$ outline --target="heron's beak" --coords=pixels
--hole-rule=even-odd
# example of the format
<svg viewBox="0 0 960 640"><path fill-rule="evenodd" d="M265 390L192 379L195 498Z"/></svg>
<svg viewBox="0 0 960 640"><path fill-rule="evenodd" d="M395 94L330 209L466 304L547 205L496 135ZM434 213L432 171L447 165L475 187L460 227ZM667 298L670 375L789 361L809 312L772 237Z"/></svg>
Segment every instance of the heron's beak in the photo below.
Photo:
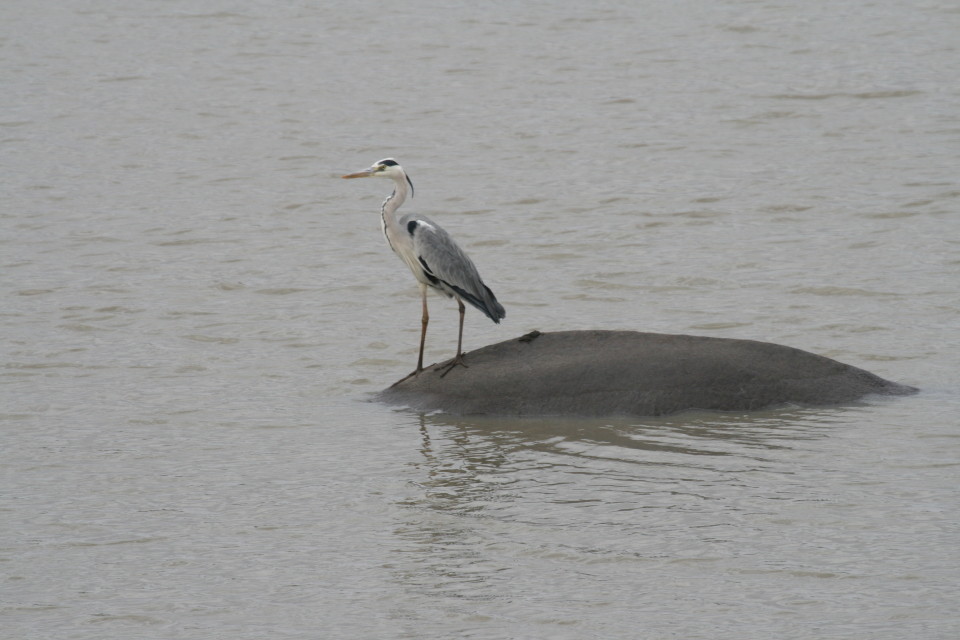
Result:
<svg viewBox="0 0 960 640"><path fill-rule="evenodd" d="M343 175L342 178L346 179L363 178L372 176L374 173L373 168L369 168L359 172Z"/></svg>

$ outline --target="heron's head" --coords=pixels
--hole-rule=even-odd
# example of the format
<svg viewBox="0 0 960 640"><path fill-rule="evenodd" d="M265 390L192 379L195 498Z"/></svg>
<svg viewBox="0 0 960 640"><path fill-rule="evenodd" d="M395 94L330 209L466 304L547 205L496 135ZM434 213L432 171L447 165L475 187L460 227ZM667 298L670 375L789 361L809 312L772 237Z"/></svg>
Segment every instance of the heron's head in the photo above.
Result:
<svg viewBox="0 0 960 640"><path fill-rule="evenodd" d="M403 169L393 158L386 158L375 163L370 167L364 170L341 176L345 179L349 179L371 177L387 177L401 183L405 181L409 184L412 195L413 190L413 186L412 182Z"/></svg>

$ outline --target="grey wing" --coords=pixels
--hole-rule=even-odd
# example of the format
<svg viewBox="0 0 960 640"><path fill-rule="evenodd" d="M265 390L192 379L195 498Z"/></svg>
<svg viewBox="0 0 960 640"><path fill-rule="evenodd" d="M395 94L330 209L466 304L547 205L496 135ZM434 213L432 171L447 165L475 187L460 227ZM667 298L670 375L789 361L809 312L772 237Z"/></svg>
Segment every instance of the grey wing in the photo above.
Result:
<svg viewBox="0 0 960 640"><path fill-rule="evenodd" d="M402 221L411 237L416 256L432 285L450 295L455 295L480 310L497 323L505 316L505 311L492 292L483 282L473 262L444 229L427 218L421 216Z"/></svg>

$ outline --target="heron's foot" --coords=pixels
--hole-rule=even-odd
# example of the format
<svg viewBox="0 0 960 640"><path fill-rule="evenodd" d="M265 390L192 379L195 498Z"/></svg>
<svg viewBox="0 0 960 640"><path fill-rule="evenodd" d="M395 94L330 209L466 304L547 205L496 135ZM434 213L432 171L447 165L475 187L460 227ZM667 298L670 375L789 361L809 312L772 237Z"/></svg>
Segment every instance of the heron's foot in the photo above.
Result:
<svg viewBox="0 0 960 640"><path fill-rule="evenodd" d="M402 383L411 378L419 375L424 369L418 368L403 378L399 380L392 384L390 388L392 388Z"/></svg>
<svg viewBox="0 0 960 640"><path fill-rule="evenodd" d="M457 354L457 356L441 366L444 370L440 377L445 377L455 366L459 365L465 368L469 368L467 364L463 361L463 353Z"/></svg>

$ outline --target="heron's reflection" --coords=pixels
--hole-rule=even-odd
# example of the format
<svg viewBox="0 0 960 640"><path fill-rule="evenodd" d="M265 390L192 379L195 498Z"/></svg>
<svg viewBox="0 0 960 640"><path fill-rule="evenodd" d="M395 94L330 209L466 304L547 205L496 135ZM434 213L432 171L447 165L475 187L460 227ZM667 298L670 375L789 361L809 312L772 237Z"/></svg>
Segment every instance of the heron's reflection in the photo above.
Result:
<svg viewBox="0 0 960 640"><path fill-rule="evenodd" d="M807 441L829 437L831 422L850 419L838 409L791 409L741 414L689 413L677 416L645 419L590 419L457 417L440 414L410 413L420 427L423 483L428 496L447 496L453 501L435 505L439 508L470 508L471 501L482 495L500 495L512 484L524 481L541 483L560 475L612 480L633 478L639 482L666 475L713 475L718 480L735 481L738 472L769 468L782 456Z"/></svg>
<svg viewBox="0 0 960 640"><path fill-rule="evenodd" d="M491 556L484 548L536 549L549 540L551 549L566 548L579 556L620 558L644 556L653 545L659 554L704 528L714 540L748 512L755 514L757 502L792 485L790 462L796 451L830 436L830 422L850 419L837 411L791 410L748 414L694 414L645 420L502 419L410 413L411 425L420 429L419 461L411 463L416 469L395 534L407 560L397 572L405 584L465 598L476 581L504 580L511 568L490 565Z"/></svg>

